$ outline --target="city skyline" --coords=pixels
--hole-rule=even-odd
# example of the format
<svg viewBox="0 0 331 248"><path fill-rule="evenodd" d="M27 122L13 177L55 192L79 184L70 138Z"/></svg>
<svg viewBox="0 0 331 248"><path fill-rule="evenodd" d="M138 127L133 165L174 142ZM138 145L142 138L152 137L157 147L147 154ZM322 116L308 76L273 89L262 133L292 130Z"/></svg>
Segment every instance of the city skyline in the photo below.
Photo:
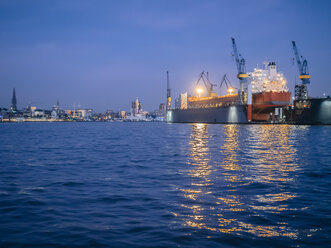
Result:
<svg viewBox="0 0 331 248"><path fill-rule="evenodd" d="M55 106L60 106L60 102L59 98L56 99L56 103L52 103L48 106L44 107L33 105L30 101L28 105L22 106L18 106L16 95L16 90L14 87L12 90L11 103L3 106L0 106L0 108L6 109L12 111L22 110L27 109L34 107L40 109L46 109L44 110L50 109ZM78 104L74 103L73 105L67 107L63 105L63 109L73 110L76 109L93 109L86 106L84 106L79 103ZM132 101L130 106L128 103L128 107L124 108L119 108L118 111L124 111L129 112L131 108L132 111L132 103L139 99L139 97L136 97L135 101ZM95 111L97 112L117 111L113 109L109 108L102 111ZM143 110L141 101L139 101L140 106L141 110ZM162 104L164 105L164 103L160 103L158 107ZM157 107L154 107L156 108L152 111L157 110Z"/></svg>
<svg viewBox="0 0 331 248"><path fill-rule="evenodd" d="M261 66L264 61L275 61L279 69L288 81L288 86L293 95L295 79L299 84L297 65L290 60L294 57L290 40L296 40L300 52L307 60L312 79L308 89L311 96L331 95L331 86L328 82L328 59L331 53L328 41L330 37L328 30L330 25L329 9L331 5L328 1L283 1L236 1L232 2L212 1L132 1L116 2L100 1L96 4L90 1L36 1L32 2L16 1L1 1L0 6L0 51L2 55L0 59L0 78L1 82L0 107L10 107L12 89L16 88L17 104L20 109L30 104L43 108L54 105L58 98L64 108L72 108L72 104L79 104L83 107L92 108L99 112L109 109L130 109L130 102L138 96L143 102L143 108L150 111L157 108L160 103L166 101L166 71L169 70L173 99L183 92L187 91L191 92L201 70L209 71L212 82L220 83L222 76L226 73L233 84L238 86L235 63L232 57L231 36L235 37L240 51L247 61L247 70L252 72L257 63Z"/></svg>

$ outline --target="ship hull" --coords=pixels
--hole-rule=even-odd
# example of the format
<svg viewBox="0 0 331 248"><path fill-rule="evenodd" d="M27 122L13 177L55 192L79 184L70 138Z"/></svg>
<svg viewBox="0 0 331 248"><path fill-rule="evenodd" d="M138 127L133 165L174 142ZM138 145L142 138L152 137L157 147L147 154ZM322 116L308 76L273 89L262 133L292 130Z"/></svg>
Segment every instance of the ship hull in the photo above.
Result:
<svg viewBox="0 0 331 248"><path fill-rule="evenodd" d="M232 106L226 106L210 108L199 108L181 109L177 109L169 110L167 114L167 122L174 123L221 123L225 124L229 123L234 124L241 124L248 123L247 118L247 106L241 105L234 105Z"/></svg>
<svg viewBox="0 0 331 248"><path fill-rule="evenodd" d="M296 108L295 110L294 117L295 115L295 120L294 120L296 124L315 125L331 125L331 98L314 98L308 100L309 105L310 106L302 109Z"/></svg>
<svg viewBox="0 0 331 248"><path fill-rule="evenodd" d="M262 93L257 93L253 94L253 121L260 121L264 122L269 121L270 117L270 113L274 113L275 112L275 108L280 108L288 106L290 104L291 94L290 92L264 92Z"/></svg>
<svg viewBox="0 0 331 248"><path fill-rule="evenodd" d="M270 104L253 105L253 118L252 122L248 122L248 105L235 105L205 108L172 109L167 112L167 122L172 123L212 123L235 124L260 123L277 123L307 125L331 125L331 98L326 98L322 99L308 99L308 105L302 108L295 107L294 109L289 108L286 101ZM271 121L270 118L270 112L274 112L276 107L284 109L285 120L283 122ZM254 111L258 106L258 116Z"/></svg>

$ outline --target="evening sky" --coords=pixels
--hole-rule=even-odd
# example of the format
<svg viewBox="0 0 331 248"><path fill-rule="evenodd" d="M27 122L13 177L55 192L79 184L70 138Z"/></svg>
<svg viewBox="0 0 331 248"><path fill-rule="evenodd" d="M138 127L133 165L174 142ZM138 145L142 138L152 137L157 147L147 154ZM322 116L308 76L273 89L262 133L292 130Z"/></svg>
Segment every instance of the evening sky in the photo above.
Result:
<svg viewBox="0 0 331 248"><path fill-rule="evenodd" d="M0 107L10 107L12 88L16 88L17 102L20 109L29 105L50 109L59 98L62 108L69 109L74 105L103 112L107 109L117 110L121 109L130 110L132 100L139 97L145 110L155 110L161 102L165 102L166 92L166 71L170 70L170 80L173 98L186 91L192 92L199 73L203 70L208 71L212 82L219 83L225 72L234 85L238 86L235 63L232 54L231 36L235 37L240 53L245 57L248 71L252 71L257 66L262 67L264 61L275 61L288 80L288 86L292 92L298 71L297 66L292 62L293 54L291 40L295 40L301 54L307 58L312 81L308 88L311 96L320 96L324 93L331 95L331 85L328 75L330 68L331 47L330 17L331 1L276 0L224 1L201 0L161 1L78 1L58 0L54 1L34 0L28 1L0 0Z"/></svg>

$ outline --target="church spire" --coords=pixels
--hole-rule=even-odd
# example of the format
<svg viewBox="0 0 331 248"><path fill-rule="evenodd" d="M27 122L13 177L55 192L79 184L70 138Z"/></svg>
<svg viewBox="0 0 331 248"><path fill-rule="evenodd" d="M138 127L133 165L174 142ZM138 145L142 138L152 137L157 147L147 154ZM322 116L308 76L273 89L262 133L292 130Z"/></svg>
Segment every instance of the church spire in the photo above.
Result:
<svg viewBox="0 0 331 248"><path fill-rule="evenodd" d="M11 105L11 109L12 111L16 111L17 109L17 104L16 95L15 88L13 88L13 91Z"/></svg>

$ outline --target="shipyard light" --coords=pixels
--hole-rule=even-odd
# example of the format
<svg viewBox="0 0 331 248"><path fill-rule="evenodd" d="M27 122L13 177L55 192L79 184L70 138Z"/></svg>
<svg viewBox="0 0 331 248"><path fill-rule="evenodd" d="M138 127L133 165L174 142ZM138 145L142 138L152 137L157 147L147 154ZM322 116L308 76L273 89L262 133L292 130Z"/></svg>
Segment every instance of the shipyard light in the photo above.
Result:
<svg viewBox="0 0 331 248"><path fill-rule="evenodd" d="M232 88L228 88L228 94L231 95L234 93L234 89Z"/></svg>
<svg viewBox="0 0 331 248"><path fill-rule="evenodd" d="M197 90L196 90L198 94L199 99L201 95L201 94L203 91L203 89L201 88L197 88Z"/></svg>

